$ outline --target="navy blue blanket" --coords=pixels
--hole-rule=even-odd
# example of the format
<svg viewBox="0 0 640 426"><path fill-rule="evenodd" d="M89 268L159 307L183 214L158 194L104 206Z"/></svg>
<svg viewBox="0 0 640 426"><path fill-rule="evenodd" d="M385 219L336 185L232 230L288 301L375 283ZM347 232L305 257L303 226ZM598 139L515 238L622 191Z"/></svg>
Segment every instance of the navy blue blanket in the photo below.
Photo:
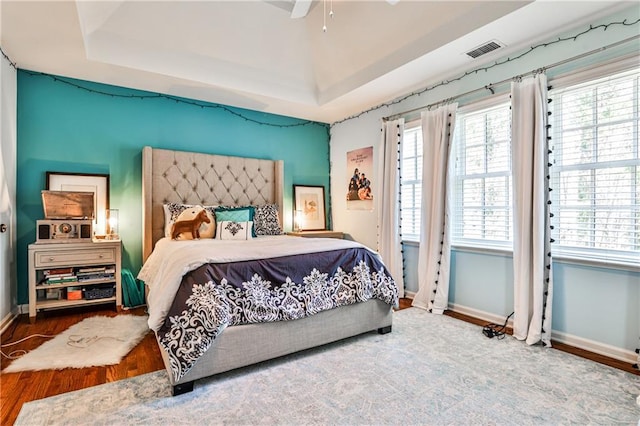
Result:
<svg viewBox="0 0 640 426"><path fill-rule="evenodd" d="M398 296L395 282L384 265L375 254L364 248L351 248L324 252L229 263L214 263L206 264L185 275L167 318L158 333L159 341L169 355L172 372L176 381L183 377L211 345L217 336L228 326L253 323L292 320L298 319L329 309L374 299L382 300L392 306L397 306Z"/></svg>

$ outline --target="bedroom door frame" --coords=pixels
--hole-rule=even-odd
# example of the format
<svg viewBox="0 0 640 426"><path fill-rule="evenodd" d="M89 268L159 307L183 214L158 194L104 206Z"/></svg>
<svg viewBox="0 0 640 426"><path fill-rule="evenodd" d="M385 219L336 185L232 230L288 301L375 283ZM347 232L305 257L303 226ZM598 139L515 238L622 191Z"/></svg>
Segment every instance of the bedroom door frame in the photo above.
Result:
<svg viewBox="0 0 640 426"><path fill-rule="evenodd" d="M16 235L15 224L17 154L17 71L8 60L0 57L0 183L0 331L4 331L15 317L17 305L17 283L15 259Z"/></svg>

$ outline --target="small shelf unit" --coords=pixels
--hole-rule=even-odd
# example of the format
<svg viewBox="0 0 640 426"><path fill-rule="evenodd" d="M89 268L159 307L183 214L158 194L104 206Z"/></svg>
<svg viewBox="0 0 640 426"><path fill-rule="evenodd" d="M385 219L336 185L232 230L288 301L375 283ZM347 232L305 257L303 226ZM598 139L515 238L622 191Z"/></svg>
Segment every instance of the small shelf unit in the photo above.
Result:
<svg viewBox="0 0 640 426"><path fill-rule="evenodd" d="M31 323L35 322L37 312L46 309L61 309L79 306L114 303L117 310L121 309L122 302L121 287L121 241L80 242L35 243L28 246L29 278L29 315ZM54 275L61 275L60 282L54 282ZM88 276L90 270L94 275Z"/></svg>

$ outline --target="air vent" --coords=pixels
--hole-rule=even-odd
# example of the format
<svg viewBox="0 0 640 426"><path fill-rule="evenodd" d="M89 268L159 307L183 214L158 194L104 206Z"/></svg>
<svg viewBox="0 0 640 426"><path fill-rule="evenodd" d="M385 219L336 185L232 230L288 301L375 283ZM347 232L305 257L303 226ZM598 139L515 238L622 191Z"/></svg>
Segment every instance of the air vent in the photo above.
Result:
<svg viewBox="0 0 640 426"><path fill-rule="evenodd" d="M495 41L491 41L484 44L466 53L469 56L474 59L478 57L498 49L502 47L502 45Z"/></svg>

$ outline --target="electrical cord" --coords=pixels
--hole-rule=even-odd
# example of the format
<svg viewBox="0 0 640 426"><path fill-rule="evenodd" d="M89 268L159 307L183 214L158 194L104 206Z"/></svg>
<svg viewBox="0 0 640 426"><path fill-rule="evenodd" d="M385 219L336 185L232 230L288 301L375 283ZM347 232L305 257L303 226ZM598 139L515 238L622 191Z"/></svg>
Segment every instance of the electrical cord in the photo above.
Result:
<svg viewBox="0 0 640 426"><path fill-rule="evenodd" d="M51 338L55 337L55 335L34 334L25 337L17 341L0 345L1 348L12 346L32 338L36 337ZM14 360L26 354L28 352L25 350L17 350L13 351L6 355L1 349L0 354L5 358Z"/></svg>
<svg viewBox="0 0 640 426"><path fill-rule="evenodd" d="M510 317L514 315L514 312L513 312L507 316L505 320L504 324L500 325L493 323L488 324L483 327L483 333L486 337L491 338L495 337L499 339L503 339L506 333L505 329L507 324Z"/></svg>
<svg viewBox="0 0 640 426"><path fill-rule="evenodd" d="M112 339L118 341L124 341L123 339L114 337L106 336L101 337L95 336L88 336L72 335L68 337L67 345L78 348L86 348L100 340L105 339ZM0 350L0 354L7 359L15 360L25 355L29 351L23 350L15 350L7 354ZM1 345L2 349L3 348L15 345L31 338L37 337L50 338L56 337L56 335L33 334L17 341Z"/></svg>

